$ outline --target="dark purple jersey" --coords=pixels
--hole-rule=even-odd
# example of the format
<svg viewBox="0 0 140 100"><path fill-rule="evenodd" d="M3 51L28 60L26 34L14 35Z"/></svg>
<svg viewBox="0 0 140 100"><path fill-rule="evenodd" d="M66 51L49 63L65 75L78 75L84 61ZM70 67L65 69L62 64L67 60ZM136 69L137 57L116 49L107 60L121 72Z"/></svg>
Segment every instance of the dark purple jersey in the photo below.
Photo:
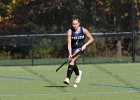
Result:
<svg viewBox="0 0 140 100"><path fill-rule="evenodd" d="M71 39L71 44L72 42L71 46L72 44L72 48L80 48L84 45L85 41L85 36L83 32L83 28L84 27L80 26L80 32L75 32L73 28L71 28L72 32Z"/></svg>

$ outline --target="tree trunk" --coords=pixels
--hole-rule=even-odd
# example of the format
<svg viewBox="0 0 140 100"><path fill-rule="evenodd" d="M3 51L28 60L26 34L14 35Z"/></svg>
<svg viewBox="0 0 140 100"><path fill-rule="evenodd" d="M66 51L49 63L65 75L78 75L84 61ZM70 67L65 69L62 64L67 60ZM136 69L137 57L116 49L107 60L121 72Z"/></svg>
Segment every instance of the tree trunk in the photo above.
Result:
<svg viewBox="0 0 140 100"><path fill-rule="evenodd" d="M117 54L116 55L119 61L120 60L122 59L122 45L121 40L118 40L116 45L117 49L116 47L117 51Z"/></svg>

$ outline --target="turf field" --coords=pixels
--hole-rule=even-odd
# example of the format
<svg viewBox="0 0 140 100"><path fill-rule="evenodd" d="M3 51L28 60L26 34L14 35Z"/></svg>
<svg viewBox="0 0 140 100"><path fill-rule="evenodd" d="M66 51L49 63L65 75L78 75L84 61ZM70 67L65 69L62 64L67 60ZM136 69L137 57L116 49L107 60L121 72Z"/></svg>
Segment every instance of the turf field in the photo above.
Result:
<svg viewBox="0 0 140 100"><path fill-rule="evenodd" d="M0 100L140 100L140 64L138 63L133 64L129 63L125 64L93 64L79 65L79 67L83 72L81 83L79 84L77 88L73 88L74 80L74 72L71 81L69 86L63 84L62 81L64 80L66 72L66 66L62 67L56 74L55 70L59 65L34 66L18 66L0 67Z"/></svg>

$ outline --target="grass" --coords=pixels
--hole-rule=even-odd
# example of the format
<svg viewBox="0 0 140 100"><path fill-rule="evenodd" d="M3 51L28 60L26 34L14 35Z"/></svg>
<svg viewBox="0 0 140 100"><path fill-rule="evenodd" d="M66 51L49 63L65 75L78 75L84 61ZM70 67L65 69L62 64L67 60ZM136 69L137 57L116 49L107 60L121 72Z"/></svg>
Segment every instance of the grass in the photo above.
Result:
<svg viewBox="0 0 140 100"><path fill-rule="evenodd" d="M35 67L29 66L21 66L23 67L16 66L4 67L0 67L0 100L140 100L140 70L139 63L126 63L122 64L91 64L79 65L79 67L83 72L83 74L81 82L76 89L73 87L74 81L74 72L73 74L69 86L63 84L62 81L64 80L66 73L66 66L62 67L56 74L55 69L60 65L33 66Z"/></svg>
<svg viewBox="0 0 140 100"><path fill-rule="evenodd" d="M30 59L15 59L11 60L11 59L0 60L0 66L22 66L26 65L31 66L32 64L35 65L53 65L51 64L55 65L65 62L63 61L67 59L65 58L49 58L47 59L32 59L34 60ZM131 63L132 61L132 57L123 57L120 59L116 57L93 57L95 58L91 57L92 58L88 57L86 57L84 58L82 57L78 59L78 63L83 64L83 63L88 64L107 63L129 63L127 62ZM140 62L140 58L138 55L136 58L136 62Z"/></svg>

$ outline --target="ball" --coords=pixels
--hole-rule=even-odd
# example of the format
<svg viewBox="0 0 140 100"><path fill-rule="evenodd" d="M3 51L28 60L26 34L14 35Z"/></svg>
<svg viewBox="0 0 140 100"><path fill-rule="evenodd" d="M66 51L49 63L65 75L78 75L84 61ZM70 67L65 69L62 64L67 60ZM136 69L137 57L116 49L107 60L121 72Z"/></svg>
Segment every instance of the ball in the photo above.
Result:
<svg viewBox="0 0 140 100"><path fill-rule="evenodd" d="M77 84L74 84L73 87L76 88L77 88Z"/></svg>

